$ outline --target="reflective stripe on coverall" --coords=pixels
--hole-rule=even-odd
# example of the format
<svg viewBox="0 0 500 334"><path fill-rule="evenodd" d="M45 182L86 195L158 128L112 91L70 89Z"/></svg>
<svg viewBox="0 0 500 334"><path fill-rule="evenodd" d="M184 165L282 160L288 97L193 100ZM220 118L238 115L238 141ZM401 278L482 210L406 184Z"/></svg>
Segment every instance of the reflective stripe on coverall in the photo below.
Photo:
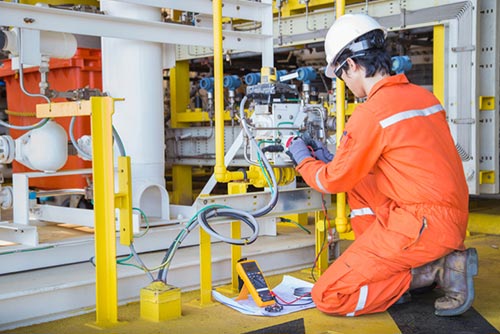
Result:
<svg viewBox="0 0 500 334"><path fill-rule="evenodd" d="M385 311L409 288L411 281L411 269L423 265L441 257L456 249L463 249L468 215L468 190L461 161L450 133L443 108L433 94L421 87L409 83L405 75L401 74L382 79L372 88L366 102L358 106L347 124L334 159L328 164L312 158L305 159L296 167L308 185L323 193L347 192L348 200L352 213L351 223L357 239L327 270L314 285L312 296L317 308L326 313L351 316Z"/></svg>

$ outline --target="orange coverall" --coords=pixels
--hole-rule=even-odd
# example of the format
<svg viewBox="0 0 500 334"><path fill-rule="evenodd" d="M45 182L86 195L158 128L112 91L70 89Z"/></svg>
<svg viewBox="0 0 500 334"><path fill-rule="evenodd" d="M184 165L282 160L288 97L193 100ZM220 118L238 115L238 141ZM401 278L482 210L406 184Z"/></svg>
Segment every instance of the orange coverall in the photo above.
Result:
<svg viewBox="0 0 500 334"><path fill-rule="evenodd" d="M351 209L351 224L357 239L327 270L318 280L312 289L312 297L318 309L329 314L351 316L384 311L398 300L404 292L408 290L412 279L411 268L419 267L443 256L456 249L463 250L468 216L468 190L461 160L456 150L447 122L445 112L435 96L423 88L410 83L404 74L383 78L372 88L365 103L359 105L347 123L334 159L328 164L312 158L305 159L296 168L308 185L323 193L347 192L348 202Z"/></svg>

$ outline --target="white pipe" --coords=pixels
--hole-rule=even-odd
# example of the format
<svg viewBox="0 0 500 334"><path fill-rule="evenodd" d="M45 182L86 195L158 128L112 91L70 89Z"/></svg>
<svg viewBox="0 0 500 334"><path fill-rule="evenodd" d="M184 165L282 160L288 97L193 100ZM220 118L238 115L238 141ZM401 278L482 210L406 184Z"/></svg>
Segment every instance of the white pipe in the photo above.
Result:
<svg viewBox="0 0 500 334"><path fill-rule="evenodd" d="M133 200L133 205L144 210L148 216L168 218L168 195L165 189L164 168L165 163L164 154L164 109L163 88L162 45L156 43L109 38L102 38L103 89L113 97L120 98L125 98L125 102L116 102L113 123L123 142L127 155L131 157ZM110 0L101 0L101 9L109 15L144 20L161 21L161 13L160 9L147 6L124 3Z"/></svg>
<svg viewBox="0 0 500 334"><path fill-rule="evenodd" d="M71 58L75 55L77 48L77 43L76 38L73 34L47 31L40 31L40 54L52 58L56 58L67 59ZM17 30L10 30L8 31L3 31L5 39L5 45L3 46L3 50L7 51L17 56L19 53L18 45Z"/></svg>

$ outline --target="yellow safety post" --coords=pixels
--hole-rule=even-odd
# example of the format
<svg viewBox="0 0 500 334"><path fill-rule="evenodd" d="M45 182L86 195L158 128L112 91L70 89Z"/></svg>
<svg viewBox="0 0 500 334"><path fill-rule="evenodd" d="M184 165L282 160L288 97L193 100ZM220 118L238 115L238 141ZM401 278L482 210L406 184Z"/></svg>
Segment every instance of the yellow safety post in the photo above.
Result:
<svg viewBox="0 0 500 334"><path fill-rule="evenodd" d="M337 148L344 130L345 122L345 83L341 80L337 80L336 85L336 97L337 95L336 104L337 115L336 118L336 134ZM336 197L337 199L337 206L336 204L337 212L335 223L336 229L338 233L344 233L349 231L349 227L347 223L346 210L346 197L345 193L338 193ZM337 19L345 13L345 0L336 0L336 17Z"/></svg>
<svg viewBox="0 0 500 334"><path fill-rule="evenodd" d="M200 256L200 306L208 306L213 304L212 297L212 275L211 252L211 240L210 236L203 228L199 227L200 249L199 248Z"/></svg>
<svg viewBox="0 0 500 334"><path fill-rule="evenodd" d="M241 246L237 245L231 245L231 287L233 292L238 292L239 288L239 284L238 275L237 271L236 266L237 261L241 259L242 253ZM243 194L247 192L248 187L248 183L240 183L232 182L228 184L228 194ZM230 229L231 238L236 239L241 238L241 221L232 221Z"/></svg>
<svg viewBox="0 0 500 334"><path fill-rule="evenodd" d="M112 116L114 112L114 100L110 97L91 97L91 126L92 138L94 197L94 218L96 277L96 325L100 327L107 327L117 324L117 286L116 253L115 210L114 176L112 140Z"/></svg>
<svg viewBox="0 0 500 334"><path fill-rule="evenodd" d="M230 245L231 259L231 282L229 286L227 285L216 288L216 290L226 294L238 294L239 290L239 282L238 275L236 267L237 262L241 259L242 253L241 246L237 245ZM237 194L243 194L247 192L248 187L249 183L243 182L229 182L228 185L228 195ZM237 239L241 238L241 221L232 221L230 225L230 238Z"/></svg>
<svg viewBox="0 0 500 334"><path fill-rule="evenodd" d="M217 181L226 183L231 181L242 180L244 179L244 173L240 172L232 172L227 170L224 161L225 156L224 147L224 115L225 111L224 108L223 71L223 54L222 15L222 0L213 0L213 18L214 40L214 90L215 126L215 140L216 162L214 170L215 177Z"/></svg>
<svg viewBox="0 0 500 334"><path fill-rule="evenodd" d="M214 96L215 118L215 143L216 155L215 176L217 181L224 182L226 173L227 172L224 161L224 123L223 114L224 110L223 71L223 47L222 24L222 0L213 0L213 18L214 40Z"/></svg>
<svg viewBox="0 0 500 334"><path fill-rule="evenodd" d="M170 82L171 104L171 127L174 128L186 127L190 124L181 122L182 117L187 114L185 111L190 99L189 96L190 89L189 76L189 61L177 61L175 67L170 70ZM171 199L172 203L176 204L191 205L193 199L192 192L192 167L183 165L172 165L172 187L173 191L171 195Z"/></svg>
<svg viewBox="0 0 500 334"><path fill-rule="evenodd" d="M433 31L433 93L438 99L443 106L444 104L444 84L445 62L445 30L444 25L435 25Z"/></svg>
<svg viewBox="0 0 500 334"><path fill-rule="evenodd" d="M324 213L318 210L315 214L315 242L316 264L316 270L319 275L325 272L329 265L328 260L328 252L322 248L327 247L328 241L328 232L327 230L328 226L325 227L324 221L325 217Z"/></svg>
<svg viewBox="0 0 500 334"><path fill-rule="evenodd" d="M223 171L225 174L224 155L224 125L222 112L224 107L223 104L223 94L222 87L223 83L222 72L222 0L215 0L213 3L213 17L214 39L214 77L215 85L214 89L215 111L215 130L216 152L216 159L215 174L217 180L217 174L222 165ZM211 242L209 234L199 227L200 251L200 306L207 306L213 304L212 297L212 278L211 255ZM219 150L222 143L222 154Z"/></svg>

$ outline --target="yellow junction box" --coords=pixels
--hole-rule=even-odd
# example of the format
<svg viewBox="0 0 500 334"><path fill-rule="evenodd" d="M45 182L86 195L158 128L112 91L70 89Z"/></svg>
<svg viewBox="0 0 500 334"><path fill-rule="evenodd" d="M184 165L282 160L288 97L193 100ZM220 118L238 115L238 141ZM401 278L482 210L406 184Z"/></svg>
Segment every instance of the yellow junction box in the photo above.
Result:
<svg viewBox="0 0 500 334"><path fill-rule="evenodd" d="M142 319L157 322L179 318L181 315L181 292L179 288L164 283L157 280L141 290L140 295L140 315Z"/></svg>

